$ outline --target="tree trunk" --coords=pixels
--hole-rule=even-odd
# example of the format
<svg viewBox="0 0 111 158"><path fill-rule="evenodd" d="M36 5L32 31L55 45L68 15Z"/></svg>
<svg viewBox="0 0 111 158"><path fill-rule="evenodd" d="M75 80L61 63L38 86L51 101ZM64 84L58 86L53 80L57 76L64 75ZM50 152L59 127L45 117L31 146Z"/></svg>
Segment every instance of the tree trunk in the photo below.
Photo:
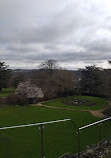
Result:
<svg viewBox="0 0 111 158"><path fill-rule="evenodd" d="M111 108L111 100L109 100L109 105Z"/></svg>
<svg viewBox="0 0 111 158"><path fill-rule="evenodd" d="M33 98L29 98L29 104L33 104Z"/></svg>

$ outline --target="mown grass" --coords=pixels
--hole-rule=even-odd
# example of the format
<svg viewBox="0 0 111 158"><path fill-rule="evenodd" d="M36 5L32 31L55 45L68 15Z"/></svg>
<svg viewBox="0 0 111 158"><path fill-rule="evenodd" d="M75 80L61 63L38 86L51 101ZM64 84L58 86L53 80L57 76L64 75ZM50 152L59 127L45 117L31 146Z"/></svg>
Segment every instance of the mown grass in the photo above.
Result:
<svg viewBox="0 0 111 158"><path fill-rule="evenodd" d="M10 107L6 107L0 108L0 127L13 126L25 124L36 123L69 118L72 120L70 121L64 122L45 125L44 130L43 128L44 145L44 149L45 157L48 158L56 158L63 154L68 152L72 153L76 153L77 151L77 130L74 124L75 124L79 127L83 126L90 123L94 122L100 119L93 116L88 112L74 111L70 111L40 107L32 106L22 106L24 107L16 106L12 106ZM34 127L29 127L12 129L4 130L0 130L0 158L40 158L41 156L40 132L40 131L37 126L32 126ZM97 143L99 140L99 127L95 126L90 128L86 129L81 132L81 150L87 145L94 143ZM110 137L111 131L111 124L109 121L102 125L102 138L104 139ZM47 102L44 102L44 104L54 106L66 107L68 106L63 104L62 100L66 98L62 98L60 99L59 99ZM92 97L86 97L95 101L96 99L97 103L95 107L94 105L94 110L105 106L106 102L104 99ZM10 88L11 89L3 89L2 93L2 96L6 96L12 93L14 89ZM84 99L85 97L86 96L79 96L80 99L80 97ZM74 98L68 97L65 99L72 99ZM72 105L71 108L75 108ZM84 107L84 108L88 109L88 107ZM80 109L83 108L83 107L79 107ZM92 105L90 108L93 108Z"/></svg>
<svg viewBox="0 0 111 158"><path fill-rule="evenodd" d="M105 99L103 98L88 96L72 96L74 97L69 97L57 99L51 101L43 102L44 105L51 106L60 107L73 109L86 110L97 110L101 109L107 105L107 103ZM75 100L77 99L86 100L92 101L90 102L94 102L97 104L93 106L91 105L92 106L88 105L88 106L84 104L80 106L76 106L70 105L65 104L65 99L66 101L68 100L72 101Z"/></svg>
<svg viewBox="0 0 111 158"><path fill-rule="evenodd" d="M77 131L74 125L74 122L79 127L96 121L100 119L93 116L88 112L72 111L67 111L63 110L46 108L42 107L35 107L29 106L23 107L17 106L15 107L8 107L0 108L0 127L17 125L34 123L62 119L70 118L72 121L57 123L46 125L45 125L43 133L44 137L44 150L46 158L56 158L65 153L70 152L70 153L77 152ZM41 157L40 138L40 131L36 125L32 127L18 128L14 129L2 130L0 132L0 150L1 148L0 157L3 158L37 158ZM85 145L93 143L97 143L99 139L99 134L98 136L99 131L98 127L93 127L95 128L90 128L81 132L81 148L82 150L85 146ZM103 124L103 128L102 130L103 132L102 137L105 138L109 136L110 136L111 130L111 125L109 121L105 126L105 128Z"/></svg>
<svg viewBox="0 0 111 158"><path fill-rule="evenodd" d="M15 90L15 88L11 87L9 88L2 88L2 91L0 93L0 97L6 97L13 93Z"/></svg>

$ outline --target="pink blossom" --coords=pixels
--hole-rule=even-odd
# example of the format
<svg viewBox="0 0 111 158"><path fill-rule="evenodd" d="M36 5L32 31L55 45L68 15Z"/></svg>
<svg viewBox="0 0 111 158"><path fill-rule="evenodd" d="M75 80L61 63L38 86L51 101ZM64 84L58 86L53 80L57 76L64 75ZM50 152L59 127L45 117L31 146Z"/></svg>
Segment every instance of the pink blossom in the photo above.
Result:
<svg viewBox="0 0 111 158"><path fill-rule="evenodd" d="M43 98L44 97L44 93L42 92L41 88L37 86L34 84L33 85L30 81L27 81L19 83L19 85L18 85L16 90L15 93L16 95L20 96L24 96L28 98Z"/></svg>

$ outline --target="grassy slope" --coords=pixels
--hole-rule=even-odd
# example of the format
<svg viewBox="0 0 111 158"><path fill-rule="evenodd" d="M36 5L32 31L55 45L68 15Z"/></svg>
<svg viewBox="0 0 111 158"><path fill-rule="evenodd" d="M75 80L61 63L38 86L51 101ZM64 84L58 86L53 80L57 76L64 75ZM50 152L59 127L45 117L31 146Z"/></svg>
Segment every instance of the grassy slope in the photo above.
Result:
<svg viewBox="0 0 111 158"><path fill-rule="evenodd" d="M102 108L107 105L107 103L105 99L97 97L83 96L73 96L75 97L70 97L62 98L46 102L43 102L44 105L53 106L57 107L61 107L73 109L88 110L97 110ZM75 106L67 105L62 102L63 100L68 99L68 100L71 99L71 100L74 99L75 100L79 98L80 99L87 100L91 100L96 102L97 103L96 106L84 106L86 105L80 106Z"/></svg>
<svg viewBox="0 0 111 158"><path fill-rule="evenodd" d="M67 111L55 109L50 109L38 107L21 107L17 106L19 107L10 107L0 108L0 127L24 124L40 122L49 121L53 120L69 118L73 120L78 126L82 126L98 120L98 118L93 117L90 113L86 112L72 111ZM0 131L0 147L1 151L0 153L0 157L5 158L35 158L39 158L40 156L40 131L39 131L37 126L35 127L30 127L4 130ZM55 158L67 152L77 152L77 136L75 127L74 127L72 122L63 122L61 123L56 123L51 125L46 125L44 129L44 140L45 152L46 158ZM95 143L97 142L99 137L98 134L98 126L96 129L94 128L86 130L81 133L81 137L82 141L81 145L82 149L87 143ZM107 135L111 132L111 125L110 127L108 123L103 133Z"/></svg>
<svg viewBox="0 0 111 158"><path fill-rule="evenodd" d="M16 89L11 87L9 88L3 88L1 92L0 93L0 97L6 97L12 93L12 92Z"/></svg>
<svg viewBox="0 0 111 158"><path fill-rule="evenodd" d="M98 120L98 118L96 118L89 113L87 112L71 111L67 111L55 109L50 109L38 107L23 107L18 106L14 107L8 107L0 108L0 127L17 125L33 123L40 122L49 121L53 120L69 118L76 123L79 127L93 122ZM40 156L40 132L37 126L36 127L32 126L34 127L19 128L15 129L1 130L0 133L0 157L3 158L35 158L39 158ZM44 129L44 142L45 154L46 158L55 158L67 152L77 152L77 136L76 129L73 124L73 122L66 122L58 123L46 125ZM93 127L82 131L81 138L81 148L84 148L85 145L93 143L97 143L99 138L98 133L98 127ZM111 131L111 127L108 121L104 129L104 124L103 127L103 135L102 135L104 138L110 135ZM56 100L49 102L45 102L46 106L47 104L55 106L67 107L67 106L61 103L61 99L57 100ZM14 89L12 88L8 88L10 89L3 89L2 93L0 93L0 96L7 96L12 93ZM100 100L102 99L98 98L98 105L95 107L90 107L96 109L103 107L105 104L105 100ZM71 106L70 106L70 108L75 108ZM87 109L88 107L83 107L85 108ZM96 98L91 98L91 99L95 99ZM82 107L78 107L81 109Z"/></svg>

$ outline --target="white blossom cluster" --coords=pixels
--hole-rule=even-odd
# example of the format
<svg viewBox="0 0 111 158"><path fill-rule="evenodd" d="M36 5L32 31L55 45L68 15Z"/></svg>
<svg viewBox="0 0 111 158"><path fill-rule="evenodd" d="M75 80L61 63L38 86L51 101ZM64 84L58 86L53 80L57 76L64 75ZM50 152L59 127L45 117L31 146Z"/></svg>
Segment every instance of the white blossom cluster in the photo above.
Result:
<svg viewBox="0 0 111 158"><path fill-rule="evenodd" d="M44 93L42 92L41 88L40 88L37 86L33 84L32 85L30 81L27 81L19 83L19 85L18 85L16 90L15 93L16 95L20 96L24 96L28 98L43 98L44 97Z"/></svg>

